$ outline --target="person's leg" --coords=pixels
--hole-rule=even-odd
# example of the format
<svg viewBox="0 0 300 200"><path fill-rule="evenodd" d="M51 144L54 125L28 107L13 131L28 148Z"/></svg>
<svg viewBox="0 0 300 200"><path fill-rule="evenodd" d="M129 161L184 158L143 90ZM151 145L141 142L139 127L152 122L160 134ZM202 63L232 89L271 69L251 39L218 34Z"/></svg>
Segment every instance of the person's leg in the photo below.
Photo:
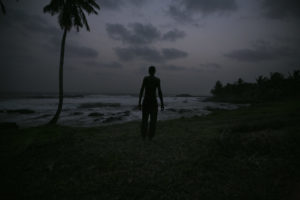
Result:
<svg viewBox="0 0 300 200"><path fill-rule="evenodd" d="M157 117L157 113L158 111L157 107L156 107L152 109L150 113L150 121L149 134L149 138L150 140L154 137L156 128Z"/></svg>
<svg viewBox="0 0 300 200"><path fill-rule="evenodd" d="M149 114L150 114L148 110L149 109L147 109L143 107L142 110L142 117L141 130L141 134L143 139L145 139L145 138L147 134L148 128L148 122Z"/></svg>

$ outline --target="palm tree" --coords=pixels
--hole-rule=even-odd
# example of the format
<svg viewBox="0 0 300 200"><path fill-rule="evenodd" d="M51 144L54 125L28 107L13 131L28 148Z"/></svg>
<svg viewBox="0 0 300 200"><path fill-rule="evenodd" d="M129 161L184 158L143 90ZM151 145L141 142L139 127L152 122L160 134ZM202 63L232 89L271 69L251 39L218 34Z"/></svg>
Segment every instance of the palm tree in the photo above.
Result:
<svg viewBox="0 0 300 200"><path fill-rule="evenodd" d="M93 0L51 0L49 4L44 7L44 13L50 13L53 17L53 15L58 14L58 21L60 26L63 31L63 34L61 44L61 48L59 68L59 101L56 113L49 123L50 124L56 124L62 109L63 101L63 72L64 58L65 44L67 33L72 27L76 27L77 31L84 26L85 26L88 31L90 31L86 16L85 17L85 12L89 14L98 14L96 9L100 9L99 5Z"/></svg>

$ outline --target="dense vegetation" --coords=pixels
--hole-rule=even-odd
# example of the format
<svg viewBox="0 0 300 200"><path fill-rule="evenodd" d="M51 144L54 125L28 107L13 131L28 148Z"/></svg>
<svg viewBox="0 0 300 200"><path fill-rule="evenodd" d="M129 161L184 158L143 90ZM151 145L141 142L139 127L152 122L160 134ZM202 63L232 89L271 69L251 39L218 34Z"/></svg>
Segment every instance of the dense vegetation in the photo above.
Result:
<svg viewBox="0 0 300 200"><path fill-rule="evenodd" d="M229 102L242 103L264 102L269 101L276 101L300 96L300 70L292 72L294 74L289 74L286 78L283 74L276 72L270 74L270 77L260 76L257 78L255 83L250 83L244 82L240 77L234 84L228 83L224 85L219 81L216 82L215 87L210 91L214 96L208 100Z"/></svg>

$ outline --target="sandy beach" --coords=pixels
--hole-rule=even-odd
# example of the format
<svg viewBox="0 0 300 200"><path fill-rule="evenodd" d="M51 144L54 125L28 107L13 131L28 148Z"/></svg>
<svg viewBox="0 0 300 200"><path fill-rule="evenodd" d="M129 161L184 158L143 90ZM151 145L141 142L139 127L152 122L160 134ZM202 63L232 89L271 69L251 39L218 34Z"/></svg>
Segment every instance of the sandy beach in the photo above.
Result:
<svg viewBox="0 0 300 200"><path fill-rule="evenodd" d="M300 104L298 100L281 102L259 104L230 111L218 110L206 116L163 121L159 122L156 135L153 141L142 142L139 132L139 122L132 122L102 127L79 128L63 126L44 126L32 128L1 128L1 195L5 199L270 199L297 199L300 173L300 135L299 116Z"/></svg>

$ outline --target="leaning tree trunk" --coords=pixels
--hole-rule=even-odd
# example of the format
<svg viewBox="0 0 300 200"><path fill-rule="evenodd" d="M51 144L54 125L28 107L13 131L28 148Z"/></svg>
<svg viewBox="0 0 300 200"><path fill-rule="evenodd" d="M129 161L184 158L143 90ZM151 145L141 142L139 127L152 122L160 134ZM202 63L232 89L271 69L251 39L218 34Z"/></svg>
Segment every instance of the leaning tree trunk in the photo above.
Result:
<svg viewBox="0 0 300 200"><path fill-rule="evenodd" d="M62 110L63 100L63 72L64 58L65 44L67 33L67 29L65 29L63 35L61 45L60 63L59 70L59 101L58 105L57 110L54 116L49 123L50 124L56 124L59 118L60 114Z"/></svg>
<svg viewBox="0 0 300 200"><path fill-rule="evenodd" d="M6 14L6 10L4 5L1 0L0 1L0 6L3 14Z"/></svg>

